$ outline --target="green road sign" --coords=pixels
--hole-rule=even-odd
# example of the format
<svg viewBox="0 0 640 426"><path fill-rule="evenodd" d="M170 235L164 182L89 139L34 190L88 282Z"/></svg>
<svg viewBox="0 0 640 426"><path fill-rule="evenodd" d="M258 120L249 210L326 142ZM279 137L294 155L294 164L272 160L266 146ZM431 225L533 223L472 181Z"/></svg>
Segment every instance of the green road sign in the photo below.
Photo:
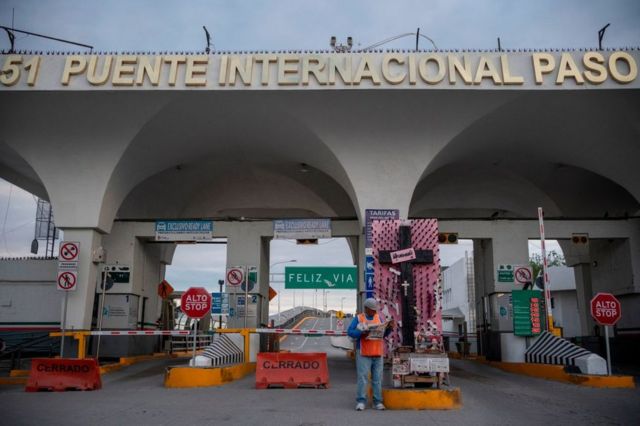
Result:
<svg viewBox="0 0 640 426"><path fill-rule="evenodd" d="M497 279L499 283L514 283L514 269L512 265L499 265L497 272Z"/></svg>
<svg viewBox="0 0 640 426"><path fill-rule="evenodd" d="M513 319L514 334L518 336L535 336L541 333L545 325L544 320L543 299L543 295L541 291L533 290L514 290L512 293Z"/></svg>
<svg viewBox="0 0 640 426"><path fill-rule="evenodd" d="M285 266L285 289L357 289L357 267L353 266L343 267L325 267L313 266L309 267Z"/></svg>

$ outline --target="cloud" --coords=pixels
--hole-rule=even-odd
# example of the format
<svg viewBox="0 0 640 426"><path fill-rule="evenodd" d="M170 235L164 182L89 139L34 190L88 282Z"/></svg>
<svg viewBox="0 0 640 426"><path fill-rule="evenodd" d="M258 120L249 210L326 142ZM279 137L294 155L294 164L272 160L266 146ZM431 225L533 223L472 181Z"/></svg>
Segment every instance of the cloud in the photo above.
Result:
<svg viewBox="0 0 640 426"><path fill-rule="evenodd" d="M633 0L600 1L568 0L563 1L543 0L533 2L526 0L484 2L472 1L390 1L378 0L340 1L336 0L314 1L286 0L275 1L259 0L244 2L225 0L212 1L126 0L68 0L48 1L26 0L5 0L0 7L0 24L11 25L12 8L15 8L15 27L93 45L99 50L118 51L202 51L206 40L201 26L206 25L218 50L329 49L329 39L333 34L343 41L352 35L357 46L364 47L396 35L421 29L421 33L433 38L439 48L495 48L499 36L505 48L573 47L592 47L597 45L597 31L607 23L612 23L605 36L605 46L637 46L640 39L640 2ZM83 50L75 47L19 34L17 44L18 49ZM415 46L415 38L408 37L383 47L411 49ZM9 46L6 38L0 41L0 50ZM421 48L429 47L427 40L421 40Z"/></svg>
<svg viewBox="0 0 640 426"><path fill-rule="evenodd" d="M33 195L1 179L0 180L0 257L13 257L26 256L30 255L30 248L34 235L36 206L36 202ZM44 253L43 249L40 253Z"/></svg>

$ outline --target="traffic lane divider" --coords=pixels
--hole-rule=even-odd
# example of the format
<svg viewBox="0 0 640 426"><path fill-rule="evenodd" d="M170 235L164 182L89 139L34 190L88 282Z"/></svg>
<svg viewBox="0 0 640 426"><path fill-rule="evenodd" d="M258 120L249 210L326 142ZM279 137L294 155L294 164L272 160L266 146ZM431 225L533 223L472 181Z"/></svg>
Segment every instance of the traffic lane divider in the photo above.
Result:
<svg viewBox="0 0 640 426"><path fill-rule="evenodd" d="M634 376L625 376L621 375L611 376L589 375L567 373L562 365L522 363L514 363L491 361L482 361L478 360L478 362L512 373L518 374L579 385L598 388L635 388Z"/></svg>
<svg viewBox="0 0 640 426"><path fill-rule="evenodd" d="M28 381L28 377L0 377L0 385L26 385L27 381Z"/></svg>
<svg viewBox="0 0 640 426"><path fill-rule="evenodd" d="M329 374L326 353L272 353L260 352L257 357L256 374L256 389L263 389L273 387L296 388L302 387L329 388Z"/></svg>
<svg viewBox="0 0 640 426"><path fill-rule="evenodd" d="M11 370L8 377L0 377L0 385L26 385L30 372L30 370Z"/></svg>
<svg viewBox="0 0 640 426"><path fill-rule="evenodd" d="M383 388L382 393L384 404L387 409L394 410L448 410L461 408L462 404L461 396L461 392L459 388L447 389L399 389Z"/></svg>
<svg viewBox="0 0 640 426"><path fill-rule="evenodd" d="M202 367L168 367L165 374L164 385L167 388L188 388L218 386L242 378L256 370L256 363L245 363L232 366L210 368Z"/></svg>
<svg viewBox="0 0 640 426"><path fill-rule="evenodd" d="M192 356L194 352L179 352L170 354L162 353L157 353L150 355L145 355L126 357L121 357L118 363L108 364L100 366L100 374L102 375L117 371L125 367L142 362L163 359L172 359ZM197 354L202 352L198 351Z"/></svg>
<svg viewBox="0 0 640 426"><path fill-rule="evenodd" d="M31 364L31 372L26 384L25 391L30 392L35 392L43 390L52 391L83 390L96 390L101 389L102 385L98 364L95 359L77 359L55 358L33 358Z"/></svg>

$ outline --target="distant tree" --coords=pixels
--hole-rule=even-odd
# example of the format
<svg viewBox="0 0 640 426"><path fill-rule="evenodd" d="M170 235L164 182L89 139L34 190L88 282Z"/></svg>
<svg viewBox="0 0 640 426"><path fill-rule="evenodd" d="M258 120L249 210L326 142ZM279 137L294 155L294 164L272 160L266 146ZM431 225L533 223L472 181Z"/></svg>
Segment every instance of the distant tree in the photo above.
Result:
<svg viewBox="0 0 640 426"><path fill-rule="evenodd" d="M530 256L529 263L532 269L534 279L541 273L543 265L543 259L541 253L535 253ZM566 265L564 256L560 253L558 253L554 250L547 252L547 262L549 267L554 266L562 266Z"/></svg>

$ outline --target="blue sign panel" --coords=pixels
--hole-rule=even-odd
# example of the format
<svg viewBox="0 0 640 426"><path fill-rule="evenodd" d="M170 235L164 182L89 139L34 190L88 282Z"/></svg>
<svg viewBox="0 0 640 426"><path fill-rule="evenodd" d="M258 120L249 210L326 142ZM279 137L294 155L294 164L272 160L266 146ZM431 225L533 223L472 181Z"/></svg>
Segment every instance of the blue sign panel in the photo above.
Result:
<svg viewBox="0 0 640 426"><path fill-rule="evenodd" d="M371 226L373 220L395 220L399 219L399 210L395 209L365 209L365 247L368 248L372 247L372 230Z"/></svg>
<svg viewBox="0 0 640 426"><path fill-rule="evenodd" d="M229 294L223 292L221 298L221 293L212 293L212 314L217 315L229 315Z"/></svg>
<svg viewBox="0 0 640 426"><path fill-rule="evenodd" d="M374 273L374 257L372 256L367 255L366 257L365 255L365 266L364 270L365 274Z"/></svg>
<svg viewBox="0 0 640 426"><path fill-rule="evenodd" d="M368 291L373 291L374 289L374 274L372 273L368 274L365 274L365 289Z"/></svg>
<svg viewBox="0 0 640 426"><path fill-rule="evenodd" d="M213 221L209 220L160 220L155 222L155 239L158 241L194 241L211 240L213 237Z"/></svg>

